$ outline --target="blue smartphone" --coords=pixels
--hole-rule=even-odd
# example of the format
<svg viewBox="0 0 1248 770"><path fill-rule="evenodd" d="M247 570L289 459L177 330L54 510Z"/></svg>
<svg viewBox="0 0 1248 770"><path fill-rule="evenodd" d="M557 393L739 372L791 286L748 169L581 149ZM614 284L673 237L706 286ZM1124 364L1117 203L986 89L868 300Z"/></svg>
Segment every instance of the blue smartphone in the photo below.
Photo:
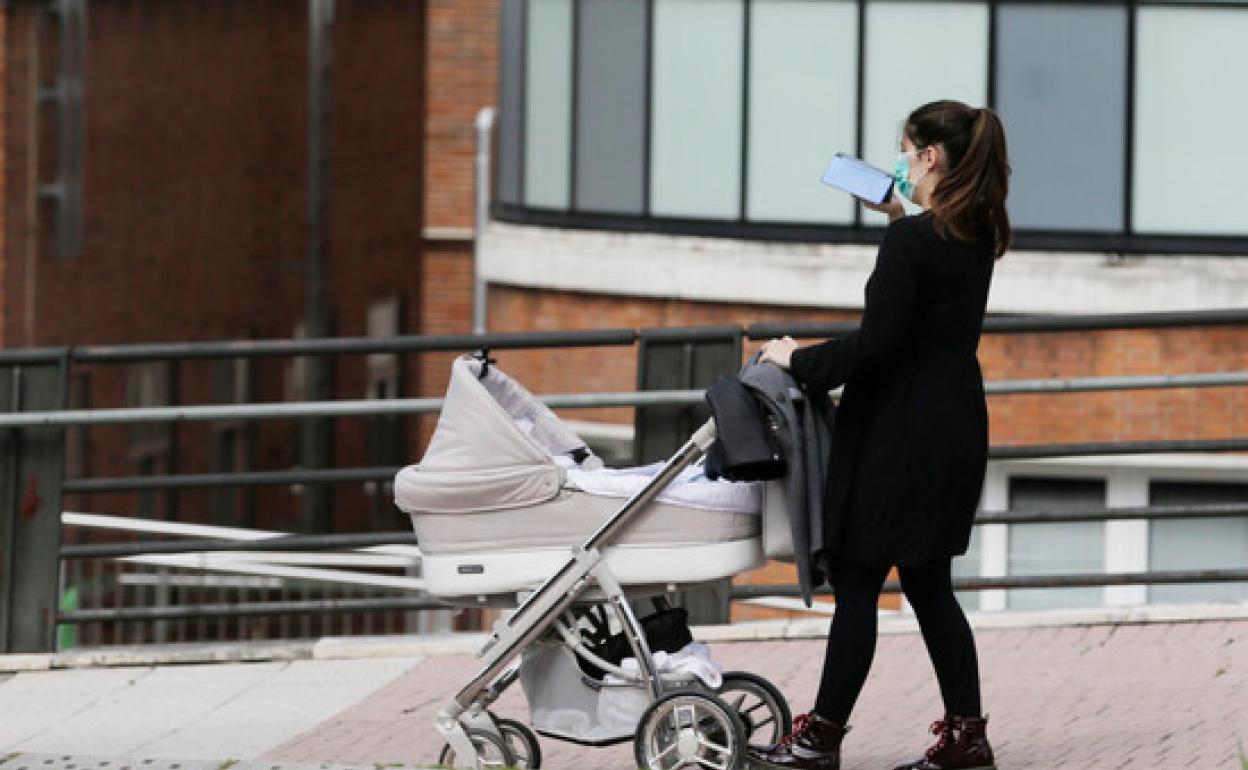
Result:
<svg viewBox="0 0 1248 770"><path fill-rule="evenodd" d="M882 204L890 198L894 183L892 174L839 151L829 163L821 177L821 182L845 191L862 199L877 204Z"/></svg>

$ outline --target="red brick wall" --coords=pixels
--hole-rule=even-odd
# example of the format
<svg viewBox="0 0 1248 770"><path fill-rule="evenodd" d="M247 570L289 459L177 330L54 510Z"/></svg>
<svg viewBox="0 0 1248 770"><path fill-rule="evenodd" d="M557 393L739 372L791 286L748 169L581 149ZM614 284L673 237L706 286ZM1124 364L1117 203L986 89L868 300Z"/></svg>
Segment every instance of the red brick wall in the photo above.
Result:
<svg viewBox="0 0 1248 770"><path fill-rule="evenodd" d="M1123 392L1000 396L990 399L993 442L1001 444L1238 437L1248 435L1248 388L1188 388ZM1170 374L1248 370L1248 329L1241 327L1213 327L986 336L980 348L980 356L987 379Z"/></svg>
<svg viewBox="0 0 1248 770"><path fill-rule="evenodd" d="M468 333L472 331L473 261L471 243L426 242L422 265L422 311L417 321L422 333L431 335ZM451 364L458 353L426 353L413 358L412 371L419 384L419 395L441 397L445 392ZM428 415L414 422L410 436L413 450L409 462L417 461L436 423L437 415Z"/></svg>
<svg viewBox="0 0 1248 770"><path fill-rule="evenodd" d="M989 398L991 439L994 444L1054 443L1179 438L1216 438L1248 435L1248 388L1175 389L1122 392L994 396ZM1248 328L1226 327L1027 334L988 334L982 339L979 355L986 380L1235 371L1248 369ZM794 321L830 321L856 318L858 314L811 308L785 308L607 296L495 286L490 290L490 328L495 331L660 326L686 326ZM506 368L536 392L627 390L636 386L634 349L575 349L567 351L505 352L499 355ZM594 418L630 422L628 410L599 411ZM761 343L746 343L747 354Z"/></svg>
<svg viewBox="0 0 1248 770"><path fill-rule="evenodd" d="M497 105L498 34L499 0L428 0L428 112L427 119L425 225L432 227L471 227L473 217L473 201L475 138L474 120L480 108Z"/></svg>
<svg viewBox="0 0 1248 770"><path fill-rule="evenodd" d="M4 37L4 150L2 246L0 329L6 346L288 337L305 309L307 208L307 3L300 0L260 3L243 0L119 0L92 6L88 27L83 255L69 262L55 258L49 218L36 219L28 203L35 185L54 171L45 159L55 155L54 110L33 111L33 83L53 80L55 59L46 51L48 31L36 36L34 3L9 6L14 21ZM424 157L425 18L423 4L402 0L338 3L335 25L327 258L328 299L339 334L364 335L367 305L400 294L406 310L402 331L419 331ZM129 475L125 429L97 429L90 434L92 475ZM291 422L270 422L259 428L257 467L286 467L294 460ZM179 426L179 472L200 472L209 468L207 425ZM93 367L91 403L98 407L124 405L125 366ZM255 365L253 398L267 402L283 399L285 360L259 360ZM181 366L177 399L182 403L210 402L211 367L196 363ZM265 488L261 493L262 525L289 527L295 511L286 488ZM349 356L334 365L339 394L352 398L364 395L364 356ZM343 421L336 438L342 464L362 465L362 421ZM345 527L358 522L359 485L337 490ZM123 513L133 508L132 497L91 500L95 507ZM176 503L192 519L203 496L186 493ZM33 154L46 166L38 180L25 171ZM29 278L35 287L33 307L21 299ZM21 320L28 312L35 320L30 335L23 334ZM36 254L33 275L21 269L28 253Z"/></svg>

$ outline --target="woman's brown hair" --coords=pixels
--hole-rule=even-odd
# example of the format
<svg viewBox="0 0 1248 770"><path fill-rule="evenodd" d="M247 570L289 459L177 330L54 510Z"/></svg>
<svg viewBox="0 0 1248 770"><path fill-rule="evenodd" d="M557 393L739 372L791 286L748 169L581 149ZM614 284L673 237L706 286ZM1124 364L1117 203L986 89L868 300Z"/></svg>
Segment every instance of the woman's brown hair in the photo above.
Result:
<svg viewBox="0 0 1248 770"><path fill-rule="evenodd" d="M932 211L938 230L944 235L947 231L960 240L989 242L993 248L994 258L1001 258L1011 242L1012 232L1005 203L1010 172L1004 129L997 115L991 109L971 107L959 101L941 100L922 105L909 115L904 128L905 134L918 149L938 144L944 146L947 167L932 193Z"/></svg>

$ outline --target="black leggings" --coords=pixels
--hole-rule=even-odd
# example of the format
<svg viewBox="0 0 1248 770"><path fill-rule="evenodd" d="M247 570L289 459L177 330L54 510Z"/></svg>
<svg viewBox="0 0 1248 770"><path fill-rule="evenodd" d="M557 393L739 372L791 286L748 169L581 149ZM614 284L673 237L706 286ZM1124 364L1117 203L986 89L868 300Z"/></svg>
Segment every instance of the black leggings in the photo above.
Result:
<svg viewBox="0 0 1248 770"><path fill-rule="evenodd" d="M821 716L845 725L871 666L876 645L878 598L890 568L862 565L845 558L836 558L830 580L835 593L836 609L829 633L822 679L814 710ZM902 589L914 611L936 673L946 713L961 716L981 716L977 655L973 634L964 614L953 593L950 580L950 557L936 559L921 567L899 567Z"/></svg>

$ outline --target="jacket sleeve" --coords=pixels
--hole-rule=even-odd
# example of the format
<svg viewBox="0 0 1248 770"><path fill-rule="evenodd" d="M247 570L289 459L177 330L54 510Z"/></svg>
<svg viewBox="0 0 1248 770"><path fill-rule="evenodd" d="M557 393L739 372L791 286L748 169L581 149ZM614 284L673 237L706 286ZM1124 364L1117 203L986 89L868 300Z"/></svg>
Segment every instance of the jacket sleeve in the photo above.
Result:
<svg viewBox="0 0 1248 770"><path fill-rule="evenodd" d="M878 251L874 269L866 284L863 316L858 329L846 335L795 350L791 358L790 373L807 388L830 390L841 385L851 378L879 367L896 354L911 332L918 293L920 238L907 218L889 224Z"/></svg>

